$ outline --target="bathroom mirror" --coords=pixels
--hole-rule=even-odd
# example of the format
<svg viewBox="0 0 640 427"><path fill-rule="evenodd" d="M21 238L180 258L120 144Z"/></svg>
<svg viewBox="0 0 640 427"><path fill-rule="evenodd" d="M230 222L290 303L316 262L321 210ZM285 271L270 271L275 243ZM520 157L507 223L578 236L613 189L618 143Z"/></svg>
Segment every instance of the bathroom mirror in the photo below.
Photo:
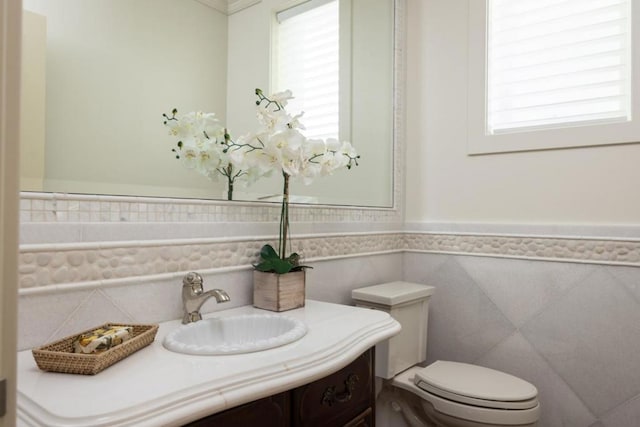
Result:
<svg viewBox="0 0 640 427"><path fill-rule="evenodd" d="M256 129L254 88L259 87L270 93L273 86L272 56L275 13L303 2L287 0L253 0L244 9L222 13L219 6L227 1L193 0L24 0L23 98L22 105L21 190L26 191L214 199L226 198L226 182L213 182L182 165L170 151L176 142L163 124L162 114L177 108L180 112L201 111L214 112L234 137ZM340 44L341 138L351 141L361 156L360 166L316 179L310 186L292 183L292 202L381 207L393 206L394 22L394 0L340 0L340 12L348 14L348 20L341 15ZM282 178L275 175L246 188L236 187L233 200L276 201L281 192Z"/></svg>

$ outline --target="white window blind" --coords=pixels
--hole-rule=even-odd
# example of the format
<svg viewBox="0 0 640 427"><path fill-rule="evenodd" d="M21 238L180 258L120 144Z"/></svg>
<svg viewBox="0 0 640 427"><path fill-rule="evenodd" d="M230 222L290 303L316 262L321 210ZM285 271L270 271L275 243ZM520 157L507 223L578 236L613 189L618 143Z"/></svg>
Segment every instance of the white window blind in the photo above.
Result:
<svg viewBox="0 0 640 427"><path fill-rule="evenodd" d="M631 120L631 0L487 0L487 130L489 134L580 125L618 122Z"/></svg>
<svg viewBox="0 0 640 427"><path fill-rule="evenodd" d="M310 138L338 138L339 132L339 9L338 0L312 0L277 14L278 25L276 36L274 63L274 82L277 91L292 89L295 98L289 102L287 109L292 112L297 111L305 111L302 121L306 128L305 135Z"/></svg>

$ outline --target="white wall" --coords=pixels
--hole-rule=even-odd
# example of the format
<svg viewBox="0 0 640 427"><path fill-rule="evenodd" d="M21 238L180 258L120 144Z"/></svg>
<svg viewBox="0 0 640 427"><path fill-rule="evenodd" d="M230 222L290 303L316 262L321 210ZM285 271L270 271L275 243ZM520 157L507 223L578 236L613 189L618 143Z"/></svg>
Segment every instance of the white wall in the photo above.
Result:
<svg viewBox="0 0 640 427"><path fill-rule="evenodd" d="M176 107L182 114L191 111L215 111L224 121L226 101L226 16L194 0L91 0L26 0L24 8L47 16L46 137L46 176L44 190L83 193L176 196L222 196L222 184L216 187L204 177L184 168L171 152L176 141L169 136L161 115Z"/></svg>
<svg viewBox="0 0 640 427"><path fill-rule="evenodd" d="M503 223L638 224L640 216L640 191L638 191L640 144L489 155L469 157L466 152L468 9L469 0L408 0L407 81L406 222L498 222Z"/></svg>

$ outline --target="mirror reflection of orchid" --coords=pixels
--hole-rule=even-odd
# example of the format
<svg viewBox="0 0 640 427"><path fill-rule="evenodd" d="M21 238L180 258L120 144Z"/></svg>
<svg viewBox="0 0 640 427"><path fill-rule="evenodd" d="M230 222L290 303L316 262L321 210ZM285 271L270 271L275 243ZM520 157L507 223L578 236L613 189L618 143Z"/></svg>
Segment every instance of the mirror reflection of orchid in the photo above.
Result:
<svg viewBox="0 0 640 427"><path fill-rule="evenodd" d="M285 110L288 100L293 98L292 92L288 90L266 97L261 89L255 89L258 126L255 132L249 133L232 140L227 130L212 113L192 112L179 116L175 108L170 115L164 114L164 124L170 128L170 134L178 139L174 153L188 168L193 169L213 180L226 177L228 184L228 199L232 200L235 180L248 184L275 171L283 175L283 187L278 250L266 244L261 251L262 261L255 269L281 274L302 269L297 254L286 255L289 223L289 178L299 179L308 186L315 178L332 174L335 170L357 166L360 157L350 143L331 138L325 140L306 138L302 132L305 128L300 120L303 114L291 115Z"/></svg>
<svg viewBox="0 0 640 427"><path fill-rule="evenodd" d="M186 168L194 170L215 182L223 176L227 183L227 200L233 200L234 185L238 180L247 185L255 181L260 175L256 175L257 169L239 169L232 164L229 157L229 147L233 145L231 138L226 129L216 117L214 113L194 112L178 115L177 109L173 109L171 114L163 114L165 125L169 127L169 134L179 139L172 151L176 158L180 160Z"/></svg>

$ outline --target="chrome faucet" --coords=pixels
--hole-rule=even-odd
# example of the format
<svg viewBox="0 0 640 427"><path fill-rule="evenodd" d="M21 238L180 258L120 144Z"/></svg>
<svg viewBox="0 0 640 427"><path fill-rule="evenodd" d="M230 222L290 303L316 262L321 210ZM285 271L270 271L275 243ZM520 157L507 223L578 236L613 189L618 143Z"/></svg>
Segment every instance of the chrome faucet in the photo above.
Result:
<svg viewBox="0 0 640 427"><path fill-rule="evenodd" d="M182 323L185 324L197 321L202 319L200 309L204 302L211 297L215 297L217 303L227 302L231 300L229 296L224 290L219 289L215 289L204 292L203 285L203 279L201 275L194 272L189 272L183 279L182 295L183 309L184 313Z"/></svg>

